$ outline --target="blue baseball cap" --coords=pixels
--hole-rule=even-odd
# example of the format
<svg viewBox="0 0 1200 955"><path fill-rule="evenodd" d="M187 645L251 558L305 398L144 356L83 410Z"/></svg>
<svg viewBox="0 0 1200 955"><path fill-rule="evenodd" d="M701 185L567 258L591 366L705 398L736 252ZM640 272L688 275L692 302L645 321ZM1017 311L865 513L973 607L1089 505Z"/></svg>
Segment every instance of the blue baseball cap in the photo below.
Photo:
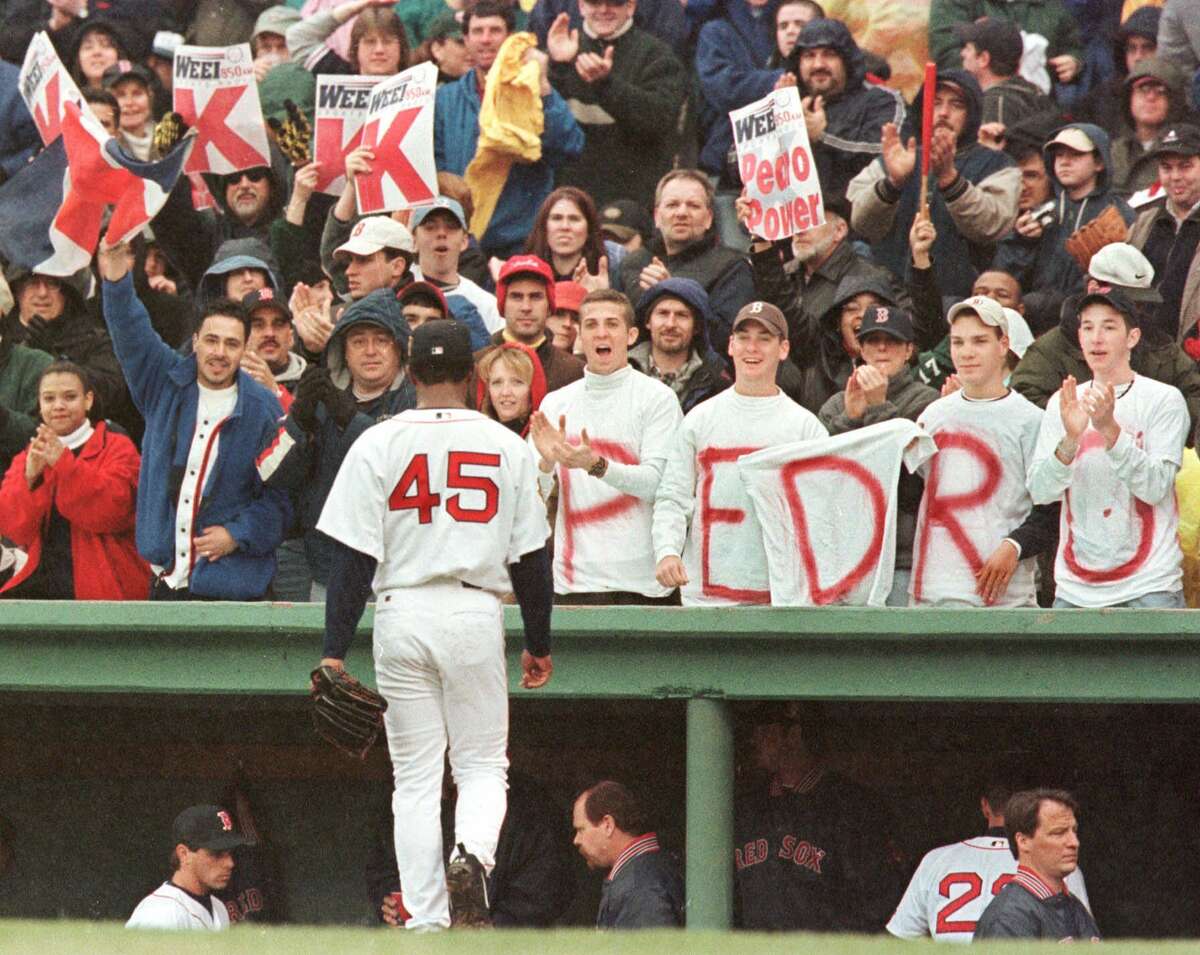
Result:
<svg viewBox="0 0 1200 955"><path fill-rule="evenodd" d="M418 207L414 209L411 219L412 228L416 228L431 214L439 210L444 210L452 214L464 230L468 228L464 211L460 203L454 199L440 194L431 204Z"/></svg>

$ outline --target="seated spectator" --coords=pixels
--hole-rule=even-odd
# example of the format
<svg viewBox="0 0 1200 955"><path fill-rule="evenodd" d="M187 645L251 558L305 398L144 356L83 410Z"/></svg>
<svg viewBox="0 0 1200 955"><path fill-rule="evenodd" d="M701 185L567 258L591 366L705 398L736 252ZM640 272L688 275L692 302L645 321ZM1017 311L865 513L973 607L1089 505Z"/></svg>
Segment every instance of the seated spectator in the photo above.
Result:
<svg viewBox="0 0 1200 955"><path fill-rule="evenodd" d="M525 248L526 252L537 256L550 264L558 282L573 281L583 283L589 290L609 287L609 275L616 275L626 252L620 245L605 238L602 234L595 206L588 194L574 187L566 186L554 190L541 205Z"/></svg>
<svg viewBox="0 0 1200 955"><path fill-rule="evenodd" d="M1161 298L1155 325L1180 342L1192 360L1200 362L1200 272L1200 174L1200 127L1180 123L1169 130L1150 157L1156 162L1158 179L1163 187L1164 197L1141 208L1130 231L1129 244L1142 251L1152 267Z"/></svg>
<svg viewBox="0 0 1200 955"><path fill-rule="evenodd" d="M1008 156L978 144L978 132L982 113L982 93L975 79L964 71L951 69L938 71L930 165L933 178L929 191L930 215L938 237L932 254L943 271L942 285L944 293L965 297L976 275L986 267L994 253L994 244L1010 231L1016 218L1020 176ZM881 132L883 148L880 158L863 169L849 184L846 197L852 204L851 227L873 244L873 259L907 279L909 233L918 211L920 191L920 148L911 133L918 132L923 109L922 92L913 103L903 135L894 124L885 124Z"/></svg>
<svg viewBox="0 0 1200 955"><path fill-rule="evenodd" d="M675 393L684 415L701 402L726 389L731 383L724 361L713 349L708 338L708 329L712 322L707 293L692 279L669 278L651 287L640 300L636 314L642 340L629 351L629 361L635 368L665 384Z"/></svg>
<svg viewBox="0 0 1200 955"><path fill-rule="evenodd" d="M580 359L555 347L546 330L548 317L555 307L553 274L548 264L534 256L516 256L509 259L501 270L497 284L497 302L506 325L492 336L491 345L474 353L476 362L482 359L487 351L506 342L516 342L527 346L536 353L545 374L547 391L551 392L583 377L584 364Z"/></svg>
<svg viewBox="0 0 1200 955"><path fill-rule="evenodd" d="M1046 65L1050 80L1057 84L1070 84L1078 78L1084 62L1081 40L1075 18L1063 0L1048 0L1034 4L1027 3L1014 5L995 3L988 0L933 0L929 14L929 56L936 61L939 71L957 66L959 62L959 43L954 31L955 24L973 23L985 15L1014 21L1024 33L1039 36L1048 43L1045 49Z"/></svg>
<svg viewBox="0 0 1200 955"><path fill-rule="evenodd" d="M546 392L545 375L535 351L517 342L504 342L500 347L489 350L479 362L477 369L478 386L476 403L479 410L524 438L529 432L531 416L540 406Z"/></svg>
<svg viewBox="0 0 1200 955"><path fill-rule="evenodd" d="M558 489L553 571L556 603L577 605L678 604L671 590L655 581L651 529L655 495L682 416L675 394L661 382L637 372L628 362L628 348L638 338L633 308L623 293L605 289L590 292L580 308L580 339L586 362L584 378L547 394L532 422L531 437L540 456L538 477L546 500L556 482Z"/></svg>
<svg viewBox="0 0 1200 955"><path fill-rule="evenodd" d="M289 28L302 19L299 11L283 5L269 6L260 13L255 22L249 39L256 81L261 83L269 71L276 65L289 61L291 57L287 43L287 35Z"/></svg>
<svg viewBox="0 0 1200 955"><path fill-rule="evenodd" d="M152 158L154 127L166 104L159 105L160 90L157 78L147 67L127 61L120 61L106 70L102 79L104 89L112 93L118 104L117 123L119 130L117 137L120 144L126 152L140 160L146 161Z"/></svg>
<svg viewBox="0 0 1200 955"><path fill-rule="evenodd" d="M1116 209L1127 225L1133 222L1133 213L1126 202L1114 193L1111 182L1112 163L1107 135L1100 128L1087 124L1072 124L1061 128L1043 150L1050 166L1055 192L1054 221L1047 227L1029 211L1017 218L1013 233L1005 238L995 256L993 267L1014 274L1024 289L1058 289L1072 292L1081 290L1084 278L1080 265L1067 249L1067 239L1110 207Z"/></svg>
<svg viewBox="0 0 1200 955"><path fill-rule="evenodd" d="M135 404L146 422L137 510L137 550L156 572L150 599L176 600L199 599L255 600L265 597L276 569L275 554L292 516L286 495L262 486L255 469L255 455L265 439L274 432L281 410L278 400L238 367L250 326L239 302L221 298L206 306L192 340L192 355L185 357L166 346L153 330L147 313L135 295L126 248L101 246L98 257L103 284L103 312Z"/></svg>
<svg viewBox="0 0 1200 955"><path fill-rule="evenodd" d="M115 138L120 136L120 107L114 95L106 89L89 89L82 94L90 112L98 119L107 133Z"/></svg>
<svg viewBox="0 0 1200 955"><path fill-rule="evenodd" d="M1137 64L1126 79L1122 92L1121 103L1126 123L1125 131L1112 141L1112 190L1125 198L1148 187L1158 180L1156 150L1162 138L1174 125L1189 119L1188 94L1185 77L1173 64L1155 57L1148 57Z"/></svg>
<svg viewBox="0 0 1200 955"><path fill-rule="evenodd" d="M341 271L345 278L347 300L355 301L378 289L395 287L405 283L416 256L415 242L408 228L387 215L372 215L361 219L350 229L348 238L333 250L334 271Z"/></svg>
<svg viewBox="0 0 1200 955"><path fill-rule="evenodd" d="M496 865L487 875L488 914L493 928L550 927L566 912L574 898L577 880L576 866L563 835L562 810L537 780L511 768L508 773L507 807L496 850ZM404 925L404 915L398 911L395 895L403 895L395 854L390 782L385 794L380 786L366 868L367 891L374 911L387 926ZM447 853L454 844L453 826L457 793L447 770L441 808L442 844Z"/></svg>
<svg viewBox="0 0 1200 955"><path fill-rule="evenodd" d="M286 43L291 57L315 74L346 74L391 76L410 66L409 42L399 15L379 0L349 0L331 9L296 21L286 31ZM340 26L353 19L347 56L344 60L327 41Z"/></svg>
<svg viewBox="0 0 1200 955"><path fill-rule="evenodd" d="M395 295L400 304L402 315L410 332L429 321L440 319L452 319L444 294L436 286L424 281L414 281L402 287Z"/></svg>
<svg viewBox="0 0 1200 955"><path fill-rule="evenodd" d="M279 278L279 268L265 243L255 238L230 239L219 246L210 265L202 275L197 287L196 308L202 311L213 299L226 298L239 302L251 292L267 288L278 294L283 295L282 283Z"/></svg>
<svg viewBox="0 0 1200 955"><path fill-rule="evenodd" d="M86 291L92 282L91 270L82 270L69 278L32 273L18 266L8 266L5 277L16 300L15 307L0 320L0 337L44 353L52 358L66 358L85 369L96 397L96 414L112 418L125 425L133 417L128 392L108 334L96 326L86 306Z"/></svg>
<svg viewBox="0 0 1200 955"><path fill-rule="evenodd" d="M248 293L242 300L242 306L249 318L250 328L240 367L262 386L276 396L285 412L290 408L295 388L307 366L306 360L292 349L295 339L291 312L286 303L269 287Z"/></svg>
<svg viewBox="0 0 1200 955"><path fill-rule="evenodd" d="M887 799L830 768L819 717L795 704L763 704L754 715L751 747L756 767L766 778L752 790L737 797L734 810L734 885L740 928L754 931L879 932L901 892Z"/></svg>
<svg viewBox="0 0 1200 955"><path fill-rule="evenodd" d="M924 409L916 423L937 442L939 452L919 469L925 485L918 518L912 561L911 606L1037 607L1037 557L1054 546L1057 508L1032 506L1025 480L1041 423L1042 411L1006 385L1010 346L1007 310L991 297L973 296L949 309L950 351L955 370L950 391Z"/></svg>
<svg viewBox="0 0 1200 955"><path fill-rule="evenodd" d="M607 240L618 244L627 252L634 252L643 247L651 237L652 226L646 211L641 205L632 200L619 199L605 206L599 213L601 235Z"/></svg>
<svg viewBox="0 0 1200 955"><path fill-rule="evenodd" d="M269 248L273 223L280 218L289 201L290 169L278 148L271 144L271 166L259 166L226 175L202 174L215 203L215 215L198 213L192 206L190 181L185 177L180 178L163 207L151 224L158 243L192 287L198 287L202 276L216 257L220 246L228 240L254 238ZM313 206L313 228L322 209Z"/></svg>
<svg viewBox="0 0 1200 955"><path fill-rule="evenodd" d="M733 320L740 308L754 298L753 277L744 255L721 245L712 229L714 192L708 178L698 170L678 169L668 173L659 181L654 202L654 216L657 234L645 248L627 255L620 266L620 288L636 306L647 289L669 277L690 278L699 283L708 295L715 323L707 331L715 350L724 355Z"/></svg>
<svg viewBox="0 0 1200 955"><path fill-rule="evenodd" d="M1125 79L1140 61L1156 54L1161 9L1156 6L1142 6L1129 15L1119 27L1114 37L1113 61L1115 66L1115 75L1094 86L1076 105L1072 113L1078 121L1092 123L1101 127L1114 139L1124 131L1127 120L1121 107Z"/></svg>
<svg viewBox="0 0 1200 955"><path fill-rule="evenodd" d="M1091 381L1079 382L1069 374L1048 401L1028 477L1029 491L1036 504L1062 501L1056 571L1055 607L1133 607L1180 608L1184 606L1174 481L1191 431L1187 403L1176 387L1136 374L1129 361L1141 335L1136 305L1119 291L1085 294L1077 304L1079 343L1091 374Z"/></svg>
<svg viewBox="0 0 1200 955"><path fill-rule="evenodd" d="M688 91L687 69L669 46L633 23L635 0L619 5L579 0L583 30L570 30L568 13L559 13L547 31L546 46L550 59L549 80L568 105L585 136L584 149L563 166L556 179L559 185L576 185L590 194L599 207L625 197L649 206L658 179L672 167L678 139L677 129Z"/></svg>
<svg viewBox="0 0 1200 955"><path fill-rule="evenodd" d="M1053 103L1041 90L1019 73L1023 47L1020 28L1013 21L992 17L985 17L975 22L955 24L954 33L962 42L961 58L963 69L975 78L983 92L983 101L980 136L985 145L1002 140L1008 125L1019 119L1053 108Z"/></svg>
<svg viewBox="0 0 1200 955"><path fill-rule="evenodd" d="M557 281L555 285L555 308L547 321L547 327L552 336L556 348L574 354L579 328L579 312L583 299L588 293L587 289L573 281Z"/></svg>
<svg viewBox="0 0 1200 955"><path fill-rule="evenodd" d="M458 270L461 274L469 278L482 288L492 287L494 280L489 268L489 263L476 238L468 232L468 247L460 254ZM471 188L463 177L449 172L439 171L437 175L437 190L440 197L452 199L460 204L463 212L463 222L469 224L474 213L474 202Z"/></svg>
<svg viewBox="0 0 1200 955"><path fill-rule="evenodd" d="M818 419L831 435L837 435L884 421L906 418L915 422L927 407L938 398L938 394L918 379L911 364L916 354L912 317L902 309L885 306L872 306L865 311L855 333L863 362L848 376L844 391L832 395L819 410ZM896 537L896 558L892 592L887 599L887 606L907 606L912 564L912 547L920 496L920 479L901 470Z"/></svg>
<svg viewBox="0 0 1200 955"><path fill-rule="evenodd" d="M632 929L678 927L683 925L683 886L676 860L661 851L655 832L647 831L646 817L632 793L620 783L606 780L589 787L576 798L573 808L574 843L589 868L606 872L596 924L600 929Z"/></svg>
<svg viewBox="0 0 1200 955"><path fill-rule="evenodd" d="M484 347L487 335L496 333L504 324L497 306L496 297L459 271L461 258L469 246L466 215L460 204L456 200L440 195L432 204L415 209L411 219L416 237L418 266L412 270L414 276L436 285L443 293L454 318L469 327L473 346Z"/></svg>
<svg viewBox="0 0 1200 955"><path fill-rule="evenodd" d="M349 305L341 315L324 350L324 365L311 365L300 379L288 414L263 436L257 460L258 475L269 489L297 494L309 568L313 581L310 600L322 602L326 597L333 552L332 541L315 526L345 455L359 435L377 421L416 406L416 395L405 373L409 329L395 294L389 289L379 289Z"/></svg>
<svg viewBox="0 0 1200 955"><path fill-rule="evenodd" d="M891 278L874 275L859 276L851 273L840 281L833 297L833 303L821 319L817 339L803 352L790 356L801 372L803 381L799 404L816 414L830 397L843 391L861 355L857 332L867 309L877 306L898 307L900 303L895 283ZM794 318L789 324L802 324Z"/></svg>
<svg viewBox="0 0 1200 955"><path fill-rule="evenodd" d="M881 153L879 130L887 123L900 129L905 117L904 101L898 92L866 82L866 68L863 54L845 24L839 20L822 18L809 22L802 31L789 58L789 70L797 79L800 91L805 100L806 119L823 193L835 197L844 195L849 182Z"/></svg>
<svg viewBox="0 0 1200 955"><path fill-rule="evenodd" d="M691 54L691 31L684 8L675 6L670 0L642 0L635 7L633 20L636 26L650 33L666 44L683 60ZM542 48L546 48L549 29L562 13L567 13L570 30L582 29L583 19L580 10L579 0L537 0L530 14L528 29L535 33Z"/></svg>
<svg viewBox="0 0 1200 955"><path fill-rule="evenodd" d="M41 424L28 448L15 457L0 486L0 534L14 542L29 556L22 569L0 589L0 595L23 599L92 600L146 600L150 585L150 569L138 555L134 540L134 517L140 459L132 441L103 421L92 424L88 417L95 397L83 368L61 360L45 367L38 384Z"/></svg>
<svg viewBox="0 0 1200 955"><path fill-rule="evenodd" d="M1153 317L1162 297L1153 287L1155 272L1144 256L1127 244L1113 243L1097 252L1090 263L1086 293L1120 291L1125 298L1139 304L1139 340L1133 349L1130 361L1135 373L1175 387L1183 394L1189 409L1193 430L1200 421L1200 373L1194 360L1158 326ZM1036 405L1043 408L1069 375L1082 382L1092 377L1079 340L1077 298L1064 303L1059 325L1037 338L1029 347L1012 376L1011 385Z"/></svg>
<svg viewBox="0 0 1200 955"><path fill-rule="evenodd" d="M86 19L73 35L70 48L63 61L81 91L88 89L102 89L104 72L121 60L136 61L141 60L145 52L140 39L127 23L102 13Z"/></svg>
<svg viewBox="0 0 1200 955"><path fill-rule="evenodd" d="M792 401L776 384L779 364L788 357L787 325L782 313L767 302L751 302L735 318L728 350L734 367L734 386L697 405L686 415L663 474L655 501L652 531L657 581L666 588L680 587L683 605L769 604L770 597L765 546L745 486L736 467L737 456L752 450L828 435L815 416Z"/></svg>
<svg viewBox="0 0 1200 955"><path fill-rule="evenodd" d="M54 361L51 355L18 343L0 330L0 471L6 472L13 458L24 449L37 430L39 415L38 381L44 369Z"/></svg>
<svg viewBox="0 0 1200 955"><path fill-rule="evenodd" d="M751 258L756 292L759 297L776 305L788 318L792 361L803 367L813 356L821 338L821 320L833 305L840 283L850 277L890 288L889 301L907 308L911 305L908 294L889 271L861 256L849 238L849 206L835 199L832 206L826 203L824 223L776 243L756 238L751 245ZM790 245L795 268L789 274L781 256L784 245ZM748 204L739 203L739 213L748 214Z"/></svg>
<svg viewBox="0 0 1200 955"><path fill-rule="evenodd" d="M534 162L514 161L502 185L486 230L478 238L485 255L506 258L520 251L533 229L536 210L554 188L556 173L561 180L563 164L579 156L584 146L584 135L564 99L549 83L545 54L532 48L525 56L534 58L541 68L540 90L543 119L541 158ZM468 6L463 16L466 50L474 65L461 78L438 89L434 114L434 148L437 169L464 176L477 153L480 130L479 118L486 77L503 43L515 27L513 8L497 0L482 0ZM483 204L479 195L475 196L476 206Z"/></svg>
<svg viewBox="0 0 1200 955"><path fill-rule="evenodd" d="M447 9L432 21L424 38L413 54L410 65L433 61L438 69L438 86L456 81L470 69L471 65L464 41L463 28L452 10Z"/></svg>

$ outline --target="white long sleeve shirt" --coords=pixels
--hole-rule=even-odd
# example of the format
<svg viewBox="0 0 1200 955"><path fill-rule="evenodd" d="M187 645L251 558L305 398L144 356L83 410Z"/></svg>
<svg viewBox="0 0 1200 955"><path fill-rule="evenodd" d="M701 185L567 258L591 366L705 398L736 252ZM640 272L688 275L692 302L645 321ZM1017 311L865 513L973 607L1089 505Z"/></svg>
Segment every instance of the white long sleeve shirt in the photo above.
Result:
<svg viewBox="0 0 1200 955"><path fill-rule="evenodd" d="M575 442L586 428L592 449L609 461L605 475L598 479L579 469L555 468L560 486L555 534L554 585L557 594L626 591L659 598L671 592L657 583L651 533L654 499L671 449L683 418L677 398L669 387L627 366L611 374L602 376L585 370L585 377L545 396L540 407L554 425L565 415L569 440ZM551 479L542 472L543 487Z"/></svg>
<svg viewBox="0 0 1200 955"><path fill-rule="evenodd" d="M1153 592L1177 592L1182 586L1181 553L1178 542L1178 512L1174 489L1190 421L1185 399L1175 387L1138 375L1129 386L1118 388L1114 416L1122 431L1113 447L1106 450L1104 438L1090 426L1083 434L1071 465L1061 463L1054 451L1065 434L1060 411L1060 391L1049 398L1027 483L1034 503L1063 502L1055 572L1058 596L1074 605L1090 607L1113 606ZM1080 398L1091 388L1091 382L1079 386Z"/></svg>
<svg viewBox="0 0 1200 955"><path fill-rule="evenodd" d="M829 436L816 417L781 392L771 397L747 397L731 388L698 405L685 417L665 471L654 506L653 540L655 562L667 556L681 556L689 581L681 590L683 605L767 604L771 601L766 549L737 465L738 458L767 447Z"/></svg>
<svg viewBox="0 0 1200 955"><path fill-rule="evenodd" d="M1044 412L1014 390L996 400L970 400L960 390L927 406L917 422L936 441L939 451L921 470L925 481L913 551L910 591L915 606L985 605L976 590L975 573L1002 542L1029 517L1033 504L1026 483ZM1036 607L1036 557L1020 561L1005 592L995 605L1006 607Z"/></svg>

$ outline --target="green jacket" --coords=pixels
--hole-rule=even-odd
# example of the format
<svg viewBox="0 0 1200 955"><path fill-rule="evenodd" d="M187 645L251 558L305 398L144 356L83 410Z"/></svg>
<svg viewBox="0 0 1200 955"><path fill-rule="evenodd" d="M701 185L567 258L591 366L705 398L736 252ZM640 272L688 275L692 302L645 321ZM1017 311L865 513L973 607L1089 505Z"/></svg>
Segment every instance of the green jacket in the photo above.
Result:
<svg viewBox="0 0 1200 955"><path fill-rule="evenodd" d="M0 473L6 472L13 457L21 451L36 431L38 402L37 387L42 371L54 360L48 353L13 343L6 339L0 339Z"/></svg>
<svg viewBox="0 0 1200 955"><path fill-rule="evenodd" d="M954 24L973 22L984 16L1013 21L1025 32L1041 34L1048 40L1047 59L1070 53L1083 65L1083 53L1076 20L1061 0L932 0L929 13L929 40L930 54L940 69L960 68L962 43L953 33Z"/></svg>

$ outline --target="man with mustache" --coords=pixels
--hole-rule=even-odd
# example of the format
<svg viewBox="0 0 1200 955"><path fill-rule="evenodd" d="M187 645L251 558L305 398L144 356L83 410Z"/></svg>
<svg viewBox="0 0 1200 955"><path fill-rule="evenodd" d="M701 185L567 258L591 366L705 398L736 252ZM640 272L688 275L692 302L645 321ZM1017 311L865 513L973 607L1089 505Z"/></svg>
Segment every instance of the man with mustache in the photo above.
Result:
<svg viewBox="0 0 1200 955"><path fill-rule="evenodd" d="M803 29L789 57L788 68L797 79L808 118L809 130L824 195L841 196L852 178L882 152L878 132L883 123L902 124L905 116L904 101L896 91L865 83L866 67L863 54L844 23L839 20L821 18L810 21Z"/></svg>
<svg viewBox="0 0 1200 955"><path fill-rule="evenodd" d="M930 149L931 179L928 192L930 217L938 235L932 249L943 293L961 298L969 296L975 277L991 262L996 242L1010 231L1017 215L1020 174L1009 156L978 144L983 95L977 80L963 70L938 70L934 108L934 130ZM851 179L846 195L852 205L851 226L873 246L874 260L906 278L910 273L908 236L919 210L921 155L916 138L923 109L922 92L914 102L903 130L893 123L885 123L881 131L882 155Z"/></svg>

